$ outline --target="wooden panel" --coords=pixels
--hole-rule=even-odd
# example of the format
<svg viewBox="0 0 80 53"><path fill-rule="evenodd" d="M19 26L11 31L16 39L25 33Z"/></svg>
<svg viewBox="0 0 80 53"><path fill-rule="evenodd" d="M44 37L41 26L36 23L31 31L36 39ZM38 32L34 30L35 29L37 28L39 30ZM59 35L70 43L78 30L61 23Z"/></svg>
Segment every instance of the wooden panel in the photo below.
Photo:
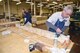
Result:
<svg viewBox="0 0 80 53"><path fill-rule="evenodd" d="M11 34L6 37L2 37L0 40L0 53L29 53L28 46L29 45L24 43L24 39L20 36L19 36L16 34Z"/></svg>
<svg viewBox="0 0 80 53"><path fill-rule="evenodd" d="M15 27L8 29L12 31L12 33L10 34L5 36L0 34L0 52L3 53L30 53L28 47L30 46L28 45L32 43L33 44L37 42L39 42L45 45L46 46L51 48L51 46L52 48L54 43L53 39L49 39L43 36L41 36L37 34L29 32L20 28ZM43 46L44 49L43 48L44 52L41 52L38 50L33 51L32 53L50 53L50 50L44 47ZM30 41L29 42L25 42L24 40L26 39ZM70 46L69 50L71 48ZM45 48L47 50L44 50ZM60 45L60 44L59 43L59 45ZM72 43L72 45L73 45L73 44Z"/></svg>

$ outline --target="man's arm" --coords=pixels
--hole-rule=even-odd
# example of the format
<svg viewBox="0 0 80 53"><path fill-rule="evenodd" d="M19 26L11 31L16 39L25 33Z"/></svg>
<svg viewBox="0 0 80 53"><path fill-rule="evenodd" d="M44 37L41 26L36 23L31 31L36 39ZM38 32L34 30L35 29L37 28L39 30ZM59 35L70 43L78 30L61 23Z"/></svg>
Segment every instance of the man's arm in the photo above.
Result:
<svg viewBox="0 0 80 53"><path fill-rule="evenodd" d="M50 28L51 28L55 30L58 28L51 23L47 21L46 20L46 25Z"/></svg>
<svg viewBox="0 0 80 53"><path fill-rule="evenodd" d="M62 33L62 31L54 25L51 23L47 21L46 24L48 27L53 29L57 32L55 33L60 33L58 34Z"/></svg>

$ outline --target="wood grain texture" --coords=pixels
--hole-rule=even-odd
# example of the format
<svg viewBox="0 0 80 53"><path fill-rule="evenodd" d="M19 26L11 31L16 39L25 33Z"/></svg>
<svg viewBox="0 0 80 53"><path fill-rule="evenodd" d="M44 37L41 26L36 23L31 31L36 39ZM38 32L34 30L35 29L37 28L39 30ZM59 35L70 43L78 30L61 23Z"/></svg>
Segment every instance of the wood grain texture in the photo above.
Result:
<svg viewBox="0 0 80 53"><path fill-rule="evenodd" d="M12 27L8 29L12 31L12 33L6 36L1 35L1 33L0 33L0 53L31 53L29 52L29 44L33 44L37 42L39 42L45 45L45 46L50 47L50 48L53 47L54 43L53 39L49 39L45 37L34 33L29 32L25 30L16 27ZM43 50L45 51L41 52L39 50L34 50L32 53L50 53L49 49L47 49L46 47L43 47ZM24 42L25 39L28 39L29 40L29 42ZM71 49L72 47L71 47L73 44L71 44L71 46L69 46L69 49ZM60 45L60 43L59 44ZM72 43L72 42L71 43ZM62 47L62 46L61 46Z"/></svg>

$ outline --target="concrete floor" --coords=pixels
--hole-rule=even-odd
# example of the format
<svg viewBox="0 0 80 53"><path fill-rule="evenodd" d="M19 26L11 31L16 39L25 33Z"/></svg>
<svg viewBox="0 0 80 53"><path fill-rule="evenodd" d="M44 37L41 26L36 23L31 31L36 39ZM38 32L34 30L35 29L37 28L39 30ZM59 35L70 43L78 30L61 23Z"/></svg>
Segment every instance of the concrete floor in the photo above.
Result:
<svg viewBox="0 0 80 53"><path fill-rule="evenodd" d="M72 34L70 34L71 38L71 40L75 43L72 48L70 53L80 53L80 35ZM37 25L36 28L38 28L42 29L47 30L47 26L44 24L40 24L42 25Z"/></svg>

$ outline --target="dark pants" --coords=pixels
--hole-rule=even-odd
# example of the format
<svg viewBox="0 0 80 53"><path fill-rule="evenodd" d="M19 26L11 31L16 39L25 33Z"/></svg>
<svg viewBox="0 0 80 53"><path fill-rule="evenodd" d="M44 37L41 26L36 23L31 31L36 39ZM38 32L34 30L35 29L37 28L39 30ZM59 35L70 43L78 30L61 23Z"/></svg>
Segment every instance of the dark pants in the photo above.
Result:
<svg viewBox="0 0 80 53"><path fill-rule="evenodd" d="M28 22L32 23L32 22L31 18L27 18L24 24L26 24Z"/></svg>

